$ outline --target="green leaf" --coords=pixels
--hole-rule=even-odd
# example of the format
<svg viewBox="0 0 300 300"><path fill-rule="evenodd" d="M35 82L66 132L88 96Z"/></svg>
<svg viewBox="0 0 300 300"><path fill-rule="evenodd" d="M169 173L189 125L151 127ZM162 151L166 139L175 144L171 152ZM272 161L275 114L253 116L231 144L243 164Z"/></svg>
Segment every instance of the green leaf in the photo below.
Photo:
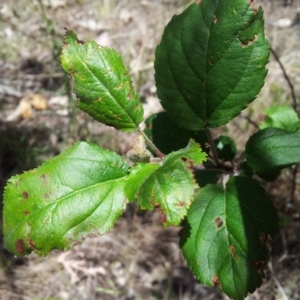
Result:
<svg viewBox="0 0 300 300"><path fill-rule="evenodd" d="M237 150L235 142L229 137L225 135L221 135L216 139L214 141L218 156L222 161L232 161L235 157L237 153Z"/></svg>
<svg viewBox="0 0 300 300"><path fill-rule="evenodd" d="M53 249L68 249L79 243L87 236L94 236L105 233L113 226L116 220L124 210L126 198L124 192L125 179L129 167L118 154L100 148L96 146L82 142L74 145L58 156L48 161L38 168L11 178L6 186L4 194L4 239L5 247L14 254L21 256L28 254L33 251L41 255L47 254Z"/></svg>
<svg viewBox="0 0 300 300"><path fill-rule="evenodd" d="M89 41L85 43L78 40L76 34L70 30L66 30L65 42L61 58L61 62L64 69L75 81L74 91L79 100L78 104L79 108L85 111L96 120L110 126L123 131L133 131L137 129L143 118L143 109L138 96L134 89L127 69L123 65L121 57L115 50L105 47L101 47L94 41Z"/></svg>
<svg viewBox="0 0 300 300"><path fill-rule="evenodd" d="M207 139L205 131L189 131L184 129L180 127L170 118L166 112L160 112L149 117L146 121L146 127L145 132L162 153L167 154L173 151L176 151L185 147L188 145L190 139L194 140L201 145L201 147L205 152L209 152L209 149L206 147Z"/></svg>
<svg viewBox="0 0 300 300"><path fill-rule="evenodd" d="M259 131L250 137L246 145L245 151L245 155L248 165L261 177L267 180L271 181L277 178L282 169L293 165L300 162L300 132L289 132L283 129L271 128L267 128Z"/></svg>
<svg viewBox="0 0 300 300"><path fill-rule="evenodd" d="M206 156L195 142L191 141L187 147L176 152L173 152L165 157L165 159L159 164L140 164L131 169L131 173L128 177L125 191L127 196L130 201L137 201L141 209L145 209L152 210L156 207L160 208L163 214L162 219L163 226L174 225L178 225L186 215L190 205L194 197L195 189L198 187L195 182L191 168L192 165L201 163L205 160Z"/></svg>
<svg viewBox="0 0 300 300"><path fill-rule="evenodd" d="M252 292L262 284L263 270L269 258L269 245L279 233L278 219L275 208L262 187L254 179L243 177L232 177L225 186L217 185L208 185L200 190L189 211L187 219L181 232L180 242L185 259L197 278L204 284L211 286L215 285L220 287L230 298L240 300L245 298L248 292Z"/></svg>
<svg viewBox="0 0 300 300"><path fill-rule="evenodd" d="M189 6L185 11L178 16L174 16L165 29L161 42L156 49L155 56L155 77L158 96L161 100L162 105L178 125L186 129L195 131L210 127L216 127L226 123L236 116L250 103L254 100L262 87L267 72L265 67L269 58L269 46L264 34L263 12L261 8L254 10L249 0L233 0L229 1L209 0L202 0Z"/></svg>
<svg viewBox="0 0 300 300"><path fill-rule="evenodd" d="M288 130L286 131L292 132L296 131L300 129L300 121L298 117L296 112L290 107L286 106L274 106L264 110L265 115L266 113L266 118L262 124L259 125L260 129L262 129L270 127L278 128Z"/></svg>

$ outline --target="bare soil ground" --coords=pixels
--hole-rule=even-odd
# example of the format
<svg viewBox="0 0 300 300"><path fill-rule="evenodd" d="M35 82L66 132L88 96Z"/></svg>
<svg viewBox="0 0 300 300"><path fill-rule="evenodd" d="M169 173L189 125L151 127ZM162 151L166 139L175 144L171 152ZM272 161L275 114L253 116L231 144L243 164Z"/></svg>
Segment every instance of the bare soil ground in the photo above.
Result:
<svg viewBox="0 0 300 300"><path fill-rule="evenodd" d="M77 140L86 140L124 154L130 149L132 137L98 124L76 108L76 101L71 92L69 82L59 66L58 60L65 26L77 32L81 40L94 39L103 45L111 46L121 53L144 102L147 116L161 109L155 94L155 86L153 76L153 60L155 47L159 40L165 25L173 14L181 12L189 1L164 0L146 1L122 0L62 0L0 1L0 191L11 175L33 167L48 158L56 155ZM134 206L130 206L114 228L104 236L85 240L82 244L67 252L53 251L48 257L40 258L33 254L22 259L14 257L4 250L0 241L0 300L67 299L108 299L173 299L190 300L227 299L218 289L205 287L196 281L184 262L178 246L178 228L162 228L159 213L138 213ZM300 174L297 175L295 193L291 195L293 175L293 170L286 170L274 184L263 183L273 199L283 223L281 235L272 247L272 256L263 286L247 299L300 299ZM300 97L300 0L287 1L255 0L255 5L262 4L265 11L266 33L272 47L276 51L292 82L298 101ZM256 130L256 124L263 116L263 109L272 104L292 104L291 91L277 61L271 56L266 84L258 98L248 109L226 127L226 132L237 140L239 150L243 149L248 136Z"/></svg>

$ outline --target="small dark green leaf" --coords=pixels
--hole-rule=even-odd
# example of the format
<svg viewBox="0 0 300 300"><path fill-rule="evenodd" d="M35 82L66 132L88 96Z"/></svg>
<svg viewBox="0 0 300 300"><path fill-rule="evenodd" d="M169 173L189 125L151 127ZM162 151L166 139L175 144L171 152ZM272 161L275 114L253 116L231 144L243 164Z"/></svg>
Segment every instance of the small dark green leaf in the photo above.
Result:
<svg viewBox="0 0 300 300"><path fill-rule="evenodd" d="M78 40L74 31L66 30L65 43L61 57L61 62L64 69L75 81L74 91L79 100L78 104L79 108L85 111L96 120L110 126L123 131L133 131L137 129L143 118L143 109L138 96L134 89L127 69L123 65L121 57L115 50L105 47L101 47L94 41L89 41L85 43Z"/></svg>
<svg viewBox="0 0 300 300"><path fill-rule="evenodd" d="M4 198L4 208L3 212L4 218L4 239L5 247L14 254L21 256L28 254L33 251L40 255L48 254L52 249L67 249L81 242L85 237L103 234L111 228L124 209L126 198L124 194L125 179L129 167L118 154L100 148L83 142L74 145L58 156L48 161L38 168L20 175L15 176L10 179L5 189Z"/></svg>
<svg viewBox="0 0 300 300"><path fill-rule="evenodd" d="M225 186L215 185L208 185L200 190L189 211L181 233L180 241L184 257L197 278L204 284L211 286L217 285L232 299L241 300L245 298L248 292L252 292L261 285L264 270L269 258L269 246L279 232L278 219L275 208L262 187L254 179L243 177L232 177Z"/></svg>
<svg viewBox="0 0 300 300"><path fill-rule="evenodd" d="M131 169L131 173L128 177L125 190L127 196L130 201L137 201L141 208L151 210L156 207L160 209L163 213L162 220L163 226L174 225L178 225L186 215L194 196L195 190L198 187L193 176L191 165L202 163L206 158L206 154L202 152L198 145L192 140L187 147L176 152L173 152L165 157L163 161L159 164L140 164Z"/></svg>
<svg viewBox="0 0 300 300"><path fill-rule="evenodd" d="M146 127L145 132L149 138L151 138L153 142L164 154L168 154L173 151L176 151L185 147L186 147L190 139L194 140L201 145L201 148L206 152L210 151L206 146L207 138L204 130L198 131L189 131L184 129L180 127L170 118L166 112L160 112L149 117L146 121Z"/></svg>
<svg viewBox="0 0 300 300"><path fill-rule="evenodd" d="M298 117L296 112L290 107L286 106L275 106L267 109L263 112L266 114L266 118L263 123L259 126L261 130L262 129L270 127L278 128L288 130L286 131L292 132L296 131L300 129L300 121Z"/></svg>
<svg viewBox="0 0 300 300"><path fill-rule="evenodd" d="M247 162L250 167L258 173L258 175L267 180L274 180L280 174L280 170L300 162L300 132L289 132L283 129L271 128L267 128L259 131L250 137L246 145L245 152Z"/></svg>
<svg viewBox="0 0 300 300"><path fill-rule="evenodd" d="M237 150L235 142L229 137L225 135L221 135L214 141L218 156L222 161L232 161L235 157L237 153Z"/></svg>
<svg viewBox="0 0 300 300"><path fill-rule="evenodd" d="M264 35L263 9L254 10L250 0L233 0L229 1L211 0L202 0L189 6L185 11L178 16L174 16L165 29L161 42L156 49L155 56L155 77L158 96L161 100L162 105L176 123L186 129L196 131L209 127L215 127L225 124L240 113L247 105L253 101L262 87L267 72L265 67L269 57L269 46Z"/></svg>

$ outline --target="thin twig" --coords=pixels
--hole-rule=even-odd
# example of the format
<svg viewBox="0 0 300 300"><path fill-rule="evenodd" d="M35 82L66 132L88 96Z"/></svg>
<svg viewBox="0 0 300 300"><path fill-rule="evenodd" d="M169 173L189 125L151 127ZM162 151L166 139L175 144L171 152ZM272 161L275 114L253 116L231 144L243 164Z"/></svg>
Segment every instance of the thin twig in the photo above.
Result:
<svg viewBox="0 0 300 300"><path fill-rule="evenodd" d="M297 110L297 99L295 94L294 87L286 71L277 54L273 48L271 46L270 48L271 52L273 55L275 59L279 65L288 84L291 91L291 94L293 105L292 105L294 109L300 118L299 113Z"/></svg>
<svg viewBox="0 0 300 300"><path fill-rule="evenodd" d="M138 130L143 136L145 140L147 145L151 148L158 157L162 159L162 158L166 156L153 144L153 143L144 132L143 130L139 128Z"/></svg>
<svg viewBox="0 0 300 300"><path fill-rule="evenodd" d="M248 116L244 115L246 116L241 115L243 116L241 117L248 121L248 123L252 125L257 129L259 128L258 124L254 121Z"/></svg>
<svg viewBox="0 0 300 300"><path fill-rule="evenodd" d="M220 161L219 160L215 146L210 129L208 128L205 129L205 130L209 145L210 145L210 149L211 149L214 161L217 166L221 166L222 165Z"/></svg>

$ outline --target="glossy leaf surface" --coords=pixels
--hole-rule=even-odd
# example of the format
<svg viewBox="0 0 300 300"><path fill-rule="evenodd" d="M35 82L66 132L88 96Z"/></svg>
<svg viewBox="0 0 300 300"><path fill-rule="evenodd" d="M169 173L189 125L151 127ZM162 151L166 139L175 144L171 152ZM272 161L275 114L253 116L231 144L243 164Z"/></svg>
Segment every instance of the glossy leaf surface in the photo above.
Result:
<svg viewBox="0 0 300 300"><path fill-rule="evenodd" d="M263 270L269 258L269 246L279 232L278 221L276 211L262 187L254 179L243 177L232 177L225 186L217 185L208 185L200 190L190 209L182 230L180 242L185 259L197 278L204 284L212 286L219 286L230 298L240 300L244 299L248 292L252 292L262 284Z"/></svg>
<svg viewBox="0 0 300 300"><path fill-rule="evenodd" d="M247 162L250 167L258 173L258 175L267 180L273 181L280 174L280 170L287 167L300 162L300 131L290 132L282 129L272 128L267 128L259 131L250 137L246 145L245 152Z"/></svg>
<svg viewBox="0 0 300 300"><path fill-rule="evenodd" d="M11 178L6 186L4 196L4 242L7 249L16 255L23 256L33 251L41 255L47 254L53 249L68 249L81 242L85 237L98 235L104 233L113 226L116 220L124 210L126 199L123 192L125 183L124 178L127 174L128 166L118 154L100 148L96 146L82 142L74 145L58 156L48 161L36 169Z"/></svg>
<svg viewBox="0 0 300 300"><path fill-rule="evenodd" d="M96 120L107 125L111 126L123 131L135 131L143 118L143 109L138 96L134 89L127 69L123 65L121 57L115 50L105 47L101 47L94 41L82 42L78 40L74 32L67 30L64 42L64 46L61 58L61 62L64 69L75 81L74 90L76 95L79 100L78 104L79 108L85 111Z"/></svg>
<svg viewBox="0 0 300 300"><path fill-rule="evenodd" d="M162 105L172 118L180 127L190 130L197 131L209 127L215 127L225 124L240 113L248 104L254 100L263 85L267 71L265 67L269 57L269 47L264 35L264 25L262 9L254 10L250 0L233 0L229 1L209 0L201 0L191 5L181 14L173 17L165 29L162 39L155 52L155 77L158 95Z"/></svg>

